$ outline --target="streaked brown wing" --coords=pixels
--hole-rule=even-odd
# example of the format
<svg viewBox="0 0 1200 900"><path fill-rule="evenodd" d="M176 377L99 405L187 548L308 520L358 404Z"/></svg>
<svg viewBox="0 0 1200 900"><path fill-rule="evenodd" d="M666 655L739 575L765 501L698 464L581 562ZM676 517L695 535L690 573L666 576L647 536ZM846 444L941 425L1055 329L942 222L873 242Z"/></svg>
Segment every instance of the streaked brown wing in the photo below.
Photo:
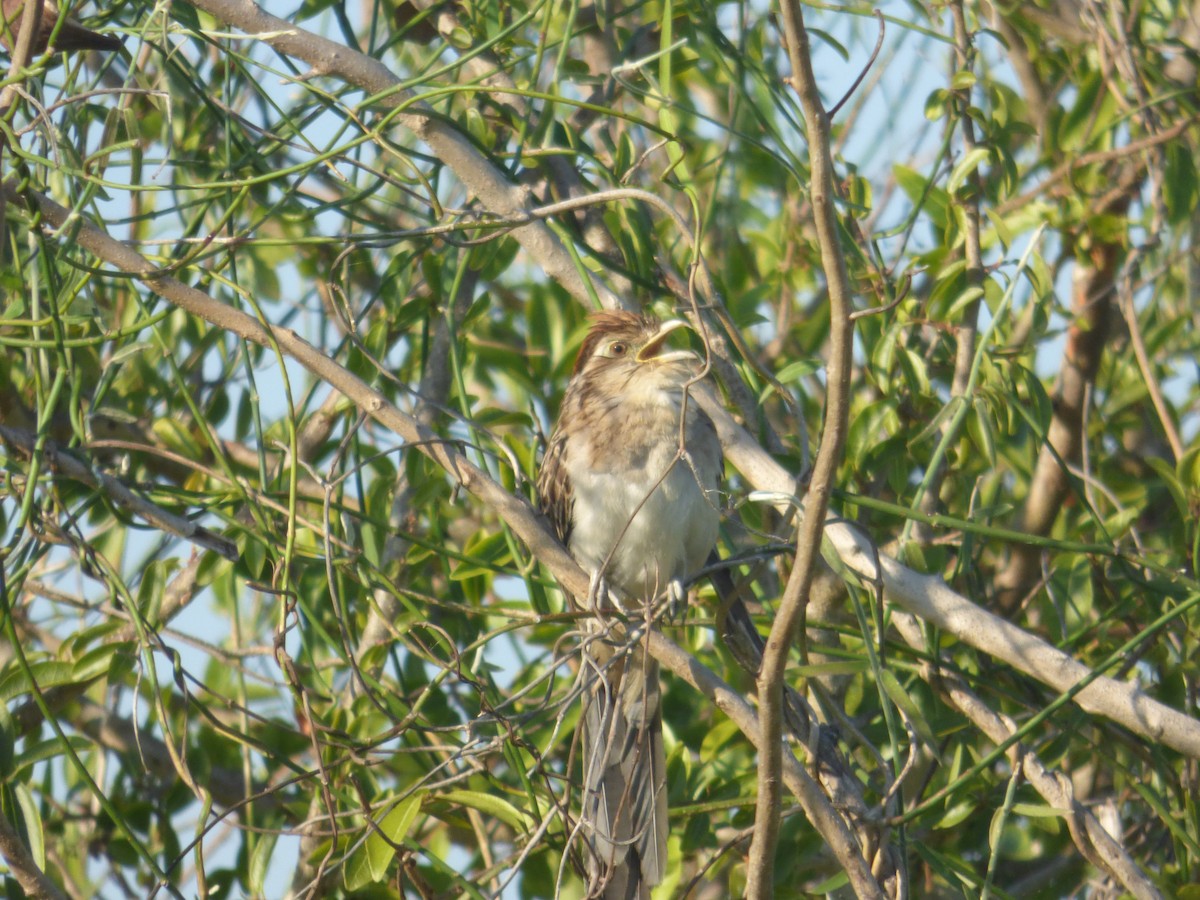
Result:
<svg viewBox="0 0 1200 900"><path fill-rule="evenodd" d="M549 519L558 537L565 545L569 545L573 512L573 493L565 461L566 436L561 429L556 429L552 435L545 455L539 469L536 487L539 507Z"/></svg>

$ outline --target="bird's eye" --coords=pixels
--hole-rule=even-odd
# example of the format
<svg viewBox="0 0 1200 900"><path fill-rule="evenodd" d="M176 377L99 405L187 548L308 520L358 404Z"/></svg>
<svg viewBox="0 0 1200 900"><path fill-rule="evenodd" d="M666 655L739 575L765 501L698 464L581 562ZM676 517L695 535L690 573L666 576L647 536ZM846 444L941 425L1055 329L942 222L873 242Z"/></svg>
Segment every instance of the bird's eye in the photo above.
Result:
<svg viewBox="0 0 1200 900"><path fill-rule="evenodd" d="M628 347L627 343L623 341L613 341L609 346L609 354L614 357L619 357L623 356L627 353Z"/></svg>

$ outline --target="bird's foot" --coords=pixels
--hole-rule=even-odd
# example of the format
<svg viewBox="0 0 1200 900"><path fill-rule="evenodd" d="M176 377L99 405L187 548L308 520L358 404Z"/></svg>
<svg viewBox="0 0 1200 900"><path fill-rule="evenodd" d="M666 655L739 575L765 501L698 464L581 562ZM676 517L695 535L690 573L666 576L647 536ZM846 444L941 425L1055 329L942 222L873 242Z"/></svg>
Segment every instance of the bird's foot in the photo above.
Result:
<svg viewBox="0 0 1200 900"><path fill-rule="evenodd" d="M678 579L673 579L667 584L666 617L669 621L676 621L687 610L687 591L682 581Z"/></svg>
<svg viewBox="0 0 1200 900"><path fill-rule="evenodd" d="M597 572L590 575L587 602L587 608L605 631L609 626L609 614L615 610L625 616L626 611L615 593L610 591L606 580L602 573Z"/></svg>

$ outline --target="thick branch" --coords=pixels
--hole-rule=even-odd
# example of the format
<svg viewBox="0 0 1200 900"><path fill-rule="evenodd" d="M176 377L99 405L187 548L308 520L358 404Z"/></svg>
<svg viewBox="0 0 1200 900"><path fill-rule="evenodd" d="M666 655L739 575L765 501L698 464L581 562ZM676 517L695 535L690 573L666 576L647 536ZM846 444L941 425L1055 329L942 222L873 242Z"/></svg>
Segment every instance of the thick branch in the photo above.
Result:
<svg viewBox="0 0 1200 900"><path fill-rule="evenodd" d="M825 519L848 427L848 404L853 326L850 316L852 292L841 247L834 198L834 171L829 145L829 122L818 91L799 2L784 0L781 9L792 74L791 84L799 99L806 125L811 171L811 205L830 300L830 344L824 429L813 470L804 513L798 526L796 558L768 638L758 682L762 733L754 834L748 867L747 897L768 899L774 895L773 872L779 828L783 717L783 687L786 664L794 635L804 627L805 611L820 551Z"/></svg>
<svg viewBox="0 0 1200 900"><path fill-rule="evenodd" d="M1074 276L1072 307L1073 320L1069 328L1063 362L1054 394L1054 412L1045 444L1041 449L1026 498L1021 530L1033 535L1048 535L1069 491L1069 476L1063 464L1078 464L1083 444L1084 409L1090 386L1094 383L1108 335L1110 313L1114 296L1114 279L1120 250L1113 244L1098 244L1092 251L1091 265L1077 264ZM996 598L999 609L1010 615L1015 611L1022 598L1041 577L1041 549L1030 545L1016 545L1011 549L1008 563L996 578Z"/></svg>
<svg viewBox="0 0 1200 900"><path fill-rule="evenodd" d="M1018 747L1015 752L1025 778L1052 808L1062 810L1073 838L1082 855L1094 864L1108 872L1140 900L1155 900L1162 895L1115 838L1108 833L1090 809L1076 799L1070 781L1057 771L1046 768L1034 752ZM985 735L997 745L1007 742L1015 732L1012 722L987 707L961 677L933 662L924 662L921 667L922 678L937 689ZM910 646L922 653L928 652L928 643L917 619L908 613L895 612L891 621Z"/></svg>
<svg viewBox="0 0 1200 900"><path fill-rule="evenodd" d="M976 605L952 590L939 576L919 574L879 551L858 528L843 521L828 521L825 532L842 562L870 584L881 580L886 599L984 653L1064 694L1090 678L1090 682L1072 698L1086 712L1106 717L1153 743L1160 743L1190 757L1200 759L1200 722L1151 698L1135 684L1095 675L1088 667L1034 635ZM775 461L728 414L709 391L696 390L697 400L716 425L726 457L756 489L774 494L793 502L794 477Z"/></svg>
<svg viewBox="0 0 1200 900"><path fill-rule="evenodd" d="M19 835L4 814L0 810L0 854L7 864L12 875L27 896L36 900L66 900L66 895L39 868Z"/></svg>

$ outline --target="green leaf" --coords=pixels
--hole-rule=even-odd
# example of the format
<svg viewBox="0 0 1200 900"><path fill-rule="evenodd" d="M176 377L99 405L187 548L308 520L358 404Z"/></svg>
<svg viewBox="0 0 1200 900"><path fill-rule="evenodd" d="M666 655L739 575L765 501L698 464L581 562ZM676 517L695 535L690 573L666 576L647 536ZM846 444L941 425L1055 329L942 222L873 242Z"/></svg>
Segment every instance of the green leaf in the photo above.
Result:
<svg viewBox="0 0 1200 900"><path fill-rule="evenodd" d="M148 622L157 623L159 619L159 611L166 587L168 576L178 568L178 560L160 560L150 564L143 569L136 599L137 605L143 616Z"/></svg>
<svg viewBox="0 0 1200 900"><path fill-rule="evenodd" d="M41 690L74 683L74 666L70 663L53 660L44 660L30 664L29 669L33 679ZM28 674L20 669L14 669L0 681L0 702L8 702L20 695L33 692L33 685Z"/></svg>
<svg viewBox="0 0 1200 900"><path fill-rule="evenodd" d="M1100 114L1101 109L1110 106L1109 92L1105 88L1104 77L1098 70L1088 74L1077 87L1074 105L1062 122L1058 131L1057 140L1059 150L1084 150L1084 139L1105 128L1107 117Z"/></svg>
<svg viewBox="0 0 1200 900"><path fill-rule="evenodd" d="M1195 492L1200 492L1200 443L1185 451L1176 466L1176 472L1179 484L1184 489Z"/></svg>
<svg viewBox="0 0 1200 900"><path fill-rule="evenodd" d="M114 657L118 654L127 657L133 654L135 644L131 641L124 641L104 644L94 648L86 653L74 663L72 680L80 683L90 681L108 674L113 668Z"/></svg>
<svg viewBox="0 0 1200 900"><path fill-rule="evenodd" d="M361 890L371 884L383 881L396 852L395 845L399 845L406 839L420 809L425 791L416 791L395 805L377 824L377 830L373 827L364 842L346 865L344 878L347 891Z"/></svg>
<svg viewBox="0 0 1200 900"><path fill-rule="evenodd" d="M808 358L791 362L776 374L776 378L780 383L787 384L798 380L822 369L824 364L818 359L812 358Z"/></svg>
<svg viewBox="0 0 1200 900"><path fill-rule="evenodd" d="M982 398L976 398L973 403L973 414L968 421L968 431L973 441L982 452L987 460L989 468L995 468L997 460L996 441L988 408Z"/></svg>
<svg viewBox="0 0 1200 900"><path fill-rule="evenodd" d="M1012 814L1034 818L1061 818L1073 814L1071 810L1060 809L1043 804L1029 803L1015 803L1012 808Z"/></svg>
<svg viewBox="0 0 1200 900"><path fill-rule="evenodd" d="M961 396L956 396L951 398L947 404L943 406L925 428L909 441L909 446L915 446L928 439L938 434L942 427L943 423L949 421L955 414L960 406L965 402L965 398Z"/></svg>
<svg viewBox="0 0 1200 900"><path fill-rule="evenodd" d="M858 674L869 670L869 662L864 659L858 660L847 660L796 667L796 675L806 678L826 676L847 675Z"/></svg>
<svg viewBox="0 0 1200 900"><path fill-rule="evenodd" d="M1005 251L1011 246L1013 239L1013 232L1004 218L995 211L989 207L985 209L985 213L995 229L996 237Z"/></svg>
<svg viewBox="0 0 1200 900"><path fill-rule="evenodd" d="M44 828L37 804L28 786L22 783L18 783L11 786L21 812L25 827L25 835L27 839L29 852L39 869L45 870L46 865Z"/></svg>
<svg viewBox="0 0 1200 900"><path fill-rule="evenodd" d="M897 163L893 168L893 173L899 185L914 205L920 205L933 223L941 230L945 229L949 221L948 213L950 202L949 194L943 189L930 183L929 180L914 170Z"/></svg>
<svg viewBox="0 0 1200 900"><path fill-rule="evenodd" d="M707 764L718 758L732 740L740 733L735 723L728 719L719 721L705 734L699 749L699 759L702 764Z"/></svg>
<svg viewBox="0 0 1200 900"><path fill-rule="evenodd" d="M1085 556L1075 555L1067 572L1067 582L1065 598L1069 608L1081 623L1089 621L1094 605L1094 573L1091 561ZM1065 566L1060 563L1053 568L1061 573Z"/></svg>
<svg viewBox="0 0 1200 900"><path fill-rule="evenodd" d="M28 745L24 751L14 756L11 769L0 769L7 775L18 775L34 765L61 755L64 751L64 745L62 741L55 737ZM67 737L67 743L78 753L83 753L95 747L89 739L82 736L73 735Z"/></svg>
<svg viewBox="0 0 1200 900"><path fill-rule="evenodd" d="M1190 219L1197 206L1197 201L1200 196L1200 183L1194 157L1194 148L1186 146L1181 142L1171 142L1166 145L1166 160L1163 192L1168 212L1168 218L1172 224L1179 224Z"/></svg>
<svg viewBox="0 0 1200 900"><path fill-rule="evenodd" d="M257 836L256 842L249 862L248 881L247 885L252 896L263 896L265 881L271 858L277 842L277 834L262 834Z"/></svg>
<svg viewBox="0 0 1200 900"><path fill-rule="evenodd" d="M1009 815L1009 811L1003 808L998 808L993 813L989 826L989 833L988 844L994 853L998 853L1000 845L1004 832L1004 826L1008 821Z"/></svg>
<svg viewBox="0 0 1200 900"><path fill-rule="evenodd" d="M509 548L504 534L500 532L488 534L477 532L468 540L463 552L464 560L455 566L450 576L452 581L461 581L478 576L493 576L498 568L504 565L509 560Z"/></svg>
<svg viewBox="0 0 1200 900"><path fill-rule="evenodd" d="M911 393L918 396L927 397L933 393L933 388L930 381L926 358L915 350L905 347L900 347L896 357L896 361L903 375Z"/></svg>
<svg viewBox="0 0 1200 900"><path fill-rule="evenodd" d="M946 185L946 190L952 194L956 193L970 175L976 171L983 163L989 159L990 151L984 147L975 147L963 156L955 166L950 175Z"/></svg>
<svg viewBox="0 0 1200 900"><path fill-rule="evenodd" d="M926 100L924 107L924 114L927 119L931 121L936 121L946 116L948 110L950 94L946 89L939 89L932 92Z"/></svg>
<svg viewBox="0 0 1200 900"><path fill-rule="evenodd" d="M885 669L880 673L880 680L886 694L912 724L931 753L937 755L937 740L924 715L913 700L909 693L900 683L892 671Z"/></svg>
<svg viewBox="0 0 1200 900"><path fill-rule="evenodd" d="M461 50L469 49L473 43L472 36L468 30L460 26L455 26L450 31L446 39L455 48Z"/></svg>
<svg viewBox="0 0 1200 900"><path fill-rule="evenodd" d="M155 344L148 342L138 342L125 345L115 352L106 362L104 369L107 370L118 366L125 360L141 353L147 350L154 349Z"/></svg>
<svg viewBox="0 0 1200 900"><path fill-rule="evenodd" d="M967 308L970 304L984 296L984 289L980 286L971 286L960 293L955 299L946 311L946 318L953 318Z"/></svg>
<svg viewBox="0 0 1200 900"><path fill-rule="evenodd" d="M849 61L850 57L850 53L843 44L836 39L828 32L815 27L807 26L807 29L810 35L818 38L830 47L841 57L843 61Z"/></svg>
<svg viewBox="0 0 1200 900"><path fill-rule="evenodd" d="M974 72L967 70L960 70L955 72L951 79L951 88L955 90L962 90L970 88L976 85L978 80Z"/></svg>
<svg viewBox="0 0 1200 900"><path fill-rule="evenodd" d="M481 147L488 148L495 142L495 133L491 125L484 118L481 112L474 107L469 107L465 112L465 121L466 131Z"/></svg>
<svg viewBox="0 0 1200 900"><path fill-rule="evenodd" d="M15 771L14 762L14 757L16 734L15 725L7 707L0 705L0 783ZM24 743L28 745L28 740Z"/></svg>
<svg viewBox="0 0 1200 900"><path fill-rule="evenodd" d="M1162 480L1162 485L1166 488L1180 515L1186 517L1188 513L1188 502L1186 492L1176 475L1176 470L1166 460L1153 456L1145 456L1144 461L1150 468L1154 469Z"/></svg>
<svg viewBox="0 0 1200 900"><path fill-rule="evenodd" d="M165 447L190 459L202 458L204 454L198 446L194 437L183 422L170 417L155 418L152 428L154 434L162 443Z"/></svg>
<svg viewBox="0 0 1200 900"><path fill-rule="evenodd" d="M533 819L499 796L481 792L465 790L451 790L438 795L437 799L475 809L489 816L499 819L518 831L526 832L537 826Z"/></svg>
<svg viewBox="0 0 1200 900"><path fill-rule="evenodd" d="M934 830L943 830L952 828L958 825L976 812L977 806L974 802L964 801L949 808L940 820L933 825Z"/></svg>

